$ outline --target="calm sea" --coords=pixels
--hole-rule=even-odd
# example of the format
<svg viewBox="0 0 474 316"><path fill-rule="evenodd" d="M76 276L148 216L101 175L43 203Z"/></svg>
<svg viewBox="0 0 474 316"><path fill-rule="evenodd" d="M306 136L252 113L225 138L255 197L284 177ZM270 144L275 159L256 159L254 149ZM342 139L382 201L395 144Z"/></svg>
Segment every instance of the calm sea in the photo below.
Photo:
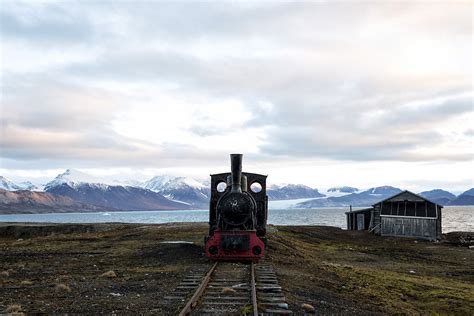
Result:
<svg viewBox="0 0 474 316"><path fill-rule="evenodd" d="M36 214L0 215L0 222L39 222L62 223L97 223L112 222L135 223L157 223L180 222L208 222L208 210L184 210L182 211L144 211L122 212L92 213L70 213ZM334 226L346 229L346 218L345 213L349 210L346 208L317 208L315 209L270 209L268 221L270 224L281 225L319 225ZM460 231L474 231L474 206L458 207L446 207L443 209L442 220L443 232Z"/></svg>

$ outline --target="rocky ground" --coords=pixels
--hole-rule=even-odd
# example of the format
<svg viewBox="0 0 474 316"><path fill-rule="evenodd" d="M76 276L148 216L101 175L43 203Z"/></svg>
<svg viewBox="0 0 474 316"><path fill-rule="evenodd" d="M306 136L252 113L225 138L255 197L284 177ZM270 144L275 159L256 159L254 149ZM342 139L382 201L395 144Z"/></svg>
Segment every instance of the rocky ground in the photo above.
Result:
<svg viewBox="0 0 474 316"><path fill-rule="evenodd" d="M0 312L20 310L29 313L129 313L174 315L182 306L170 305L163 300L177 285L187 271L196 265L209 266L203 254L203 238L207 229L206 224L190 224L136 225L130 224L56 225L40 224L34 225L2 223L0 229ZM450 234L440 243L374 236L363 232L351 232L332 227L288 226L270 226L267 260L273 263L292 311L303 312L302 304L311 304L319 314L433 314L437 313L471 315L474 308L474 250L468 247L474 234ZM170 241L188 241L193 243L165 243Z"/></svg>

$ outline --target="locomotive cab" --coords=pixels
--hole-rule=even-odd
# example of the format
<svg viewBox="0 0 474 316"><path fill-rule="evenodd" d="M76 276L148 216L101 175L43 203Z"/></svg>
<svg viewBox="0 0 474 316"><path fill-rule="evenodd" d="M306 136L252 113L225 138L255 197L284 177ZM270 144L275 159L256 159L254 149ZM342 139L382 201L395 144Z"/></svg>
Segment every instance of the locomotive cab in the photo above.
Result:
<svg viewBox="0 0 474 316"><path fill-rule="evenodd" d="M213 260L236 260L241 261L246 260L255 261L264 256L266 240L266 227L268 203L266 192L266 176L258 174L242 172L242 154L231 154L231 173L211 174L211 193L209 219L209 233L205 240L206 255ZM261 190L254 190L255 182Z"/></svg>

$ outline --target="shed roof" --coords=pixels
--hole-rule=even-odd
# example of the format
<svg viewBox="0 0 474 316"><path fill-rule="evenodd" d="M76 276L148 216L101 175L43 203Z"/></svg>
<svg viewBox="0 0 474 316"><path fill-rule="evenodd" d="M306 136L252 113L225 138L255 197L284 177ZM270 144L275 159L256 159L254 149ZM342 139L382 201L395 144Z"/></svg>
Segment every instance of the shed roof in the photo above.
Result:
<svg viewBox="0 0 474 316"><path fill-rule="evenodd" d="M373 204L373 206L374 206L380 203L396 198L396 197L407 193L422 200L426 201L430 203L438 205L441 207L443 207L443 206L426 198L422 196L407 190L404 190L385 199L377 202L378 203Z"/></svg>
<svg viewBox="0 0 474 316"><path fill-rule="evenodd" d="M367 208L355 210L347 212L345 212L345 214L349 214L363 212L367 212L373 210L373 207L369 207L371 208Z"/></svg>

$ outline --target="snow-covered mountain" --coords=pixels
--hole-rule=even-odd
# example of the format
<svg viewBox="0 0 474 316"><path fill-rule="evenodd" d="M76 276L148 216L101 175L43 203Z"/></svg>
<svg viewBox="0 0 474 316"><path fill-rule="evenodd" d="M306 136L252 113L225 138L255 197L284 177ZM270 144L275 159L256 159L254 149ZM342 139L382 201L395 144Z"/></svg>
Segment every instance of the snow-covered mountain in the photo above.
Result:
<svg viewBox="0 0 474 316"><path fill-rule="evenodd" d="M199 189L207 188L202 182L190 177L181 177L169 175L160 175L154 177L148 181L144 182L144 187L148 189L158 191L156 190L169 189L175 189L187 186Z"/></svg>
<svg viewBox="0 0 474 316"><path fill-rule="evenodd" d="M339 187L333 187L327 190L329 196L329 194L333 195L334 194L339 194L339 195L355 193L359 191L357 188L348 186L343 186Z"/></svg>
<svg viewBox="0 0 474 316"><path fill-rule="evenodd" d="M68 197L76 201L111 209L124 210L162 210L185 209L192 208L187 204L173 201L156 192L140 187L107 184L101 183L101 179L89 175L80 171L68 169L63 173L59 175L45 186L45 192Z"/></svg>
<svg viewBox="0 0 474 316"><path fill-rule="evenodd" d="M353 193L341 196L314 199L297 204L297 207L303 208L324 207L340 207L352 205L353 206L370 206L375 203L402 191L398 188L390 186L381 186L379 187L374 187L362 192L358 193Z"/></svg>
<svg viewBox="0 0 474 316"><path fill-rule="evenodd" d="M170 200L182 202L186 203L196 208L206 208L209 206L210 192L210 187L202 181L188 177L179 177L167 175L158 175L143 184L144 188L161 194Z"/></svg>
<svg viewBox="0 0 474 316"><path fill-rule="evenodd" d="M3 176L0 176L0 189L3 189L7 191L14 191L25 190L34 191L38 190L38 187L29 181L18 183L16 183L7 178Z"/></svg>
<svg viewBox="0 0 474 316"><path fill-rule="evenodd" d="M94 184L98 187L106 188L108 185L104 184L102 179L94 177L90 175L80 171L73 169L68 169L62 173L57 176L51 181L46 184L44 188L45 191L48 191L48 189L64 184L66 184L71 187L75 187L84 184Z"/></svg>
<svg viewBox="0 0 474 316"><path fill-rule="evenodd" d="M361 194L365 193L376 196L394 195L402 191L399 188L387 185L385 185L383 186L373 187L359 193Z"/></svg>
<svg viewBox="0 0 474 316"><path fill-rule="evenodd" d="M20 190L23 188L6 177L0 176L0 189L3 189L9 191L15 191Z"/></svg>
<svg viewBox="0 0 474 316"><path fill-rule="evenodd" d="M118 186L83 183L74 186L65 183L47 188L46 192L67 197L79 202L111 209L120 210L180 210L192 208L189 205L169 200L160 194L146 189L127 186Z"/></svg>
<svg viewBox="0 0 474 316"><path fill-rule="evenodd" d="M267 188L267 194L270 200L288 200L306 198L315 198L324 197L325 195L320 193L318 190L302 184L287 184L285 185L273 185Z"/></svg>
<svg viewBox="0 0 474 316"><path fill-rule="evenodd" d="M38 191L41 189L38 186L29 181L23 181L25 182L21 182L18 184L21 188L22 186L22 190L34 191Z"/></svg>

